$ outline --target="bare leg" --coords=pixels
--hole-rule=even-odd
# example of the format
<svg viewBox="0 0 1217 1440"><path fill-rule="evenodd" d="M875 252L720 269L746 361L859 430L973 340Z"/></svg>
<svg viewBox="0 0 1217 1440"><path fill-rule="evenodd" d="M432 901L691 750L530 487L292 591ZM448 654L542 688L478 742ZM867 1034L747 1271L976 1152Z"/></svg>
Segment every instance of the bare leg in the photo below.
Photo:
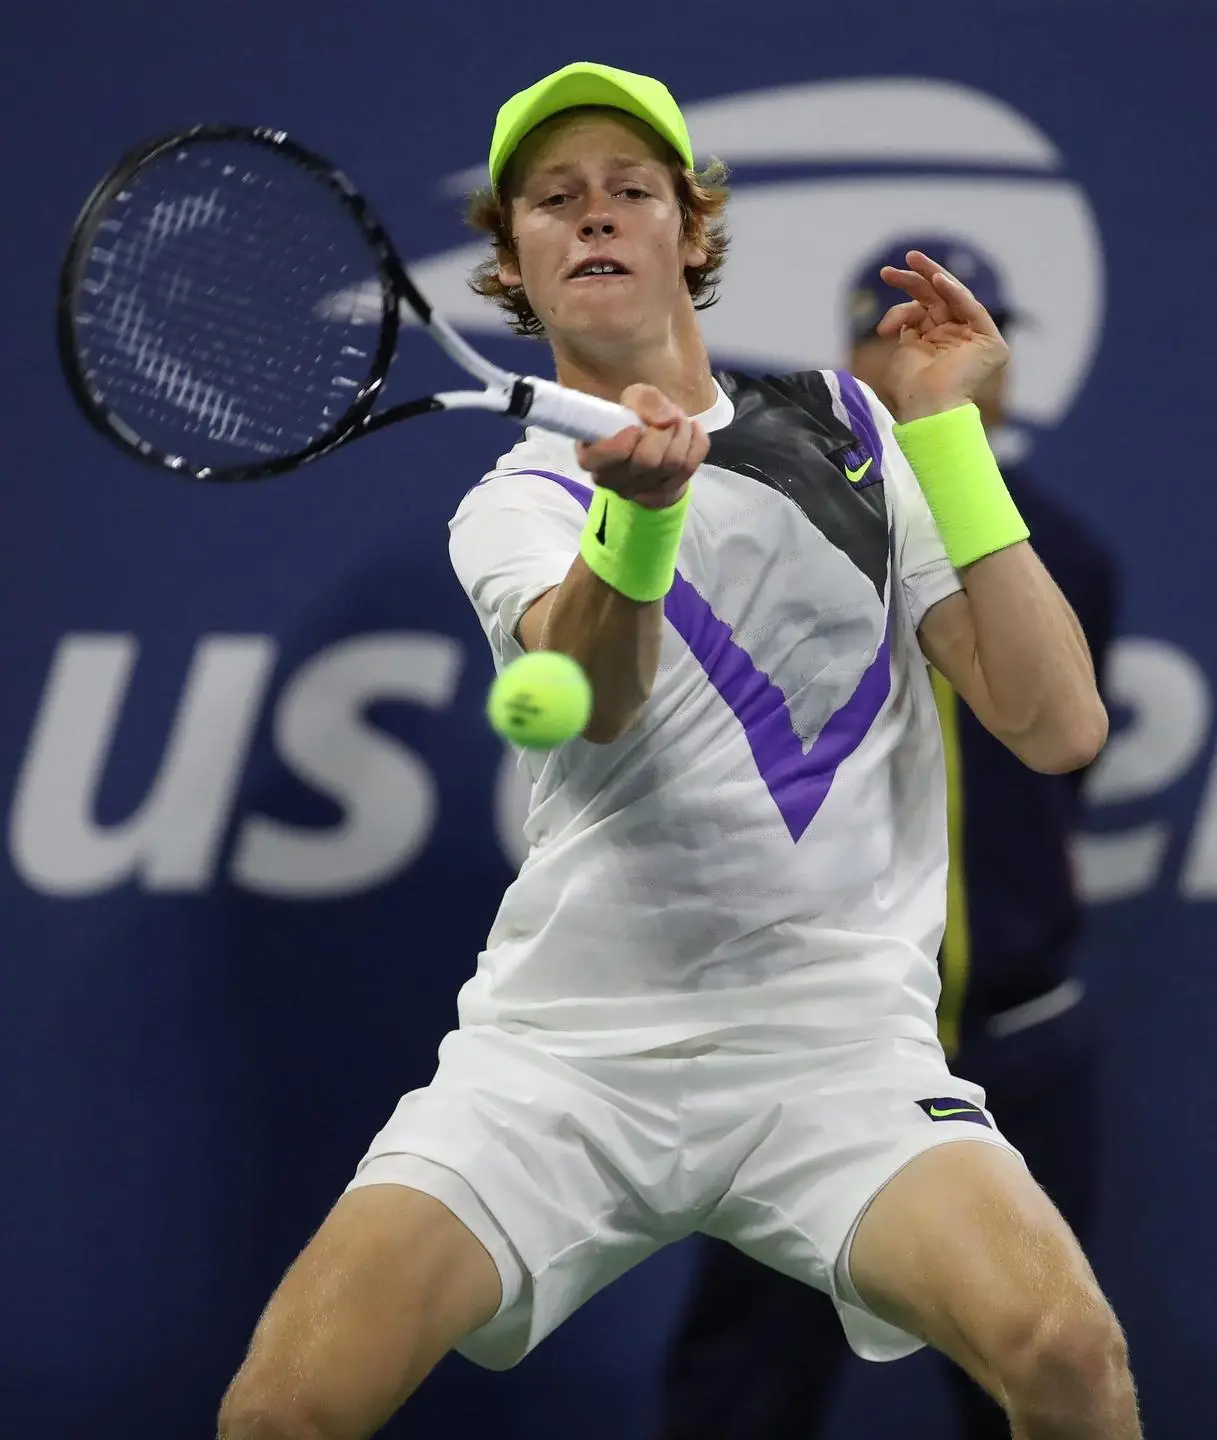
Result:
<svg viewBox="0 0 1217 1440"><path fill-rule="evenodd" d="M1139 1440L1142 1435L1123 1334L1084 1256L1065 1222L1016 1156L989 1144L963 1141L940 1146L916 1158L878 1194L858 1227L851 1254L850 1275L857 1292L875 1312L924 1339L962 1366L1006 1408L1015 1440Z"/></svg>
<svg viewBox="0 0 1217 1440"><path fill-rule="evenodd" d="M435 1198L399 1185L374 1185L345 1194L282 1281L256 1328L248 1355L224 1399L219 1418L219 1440L363 1440L381 1427L460 1338L493 1317L500 1303L501 1285L496 1264L473 1234Z"/></svg>

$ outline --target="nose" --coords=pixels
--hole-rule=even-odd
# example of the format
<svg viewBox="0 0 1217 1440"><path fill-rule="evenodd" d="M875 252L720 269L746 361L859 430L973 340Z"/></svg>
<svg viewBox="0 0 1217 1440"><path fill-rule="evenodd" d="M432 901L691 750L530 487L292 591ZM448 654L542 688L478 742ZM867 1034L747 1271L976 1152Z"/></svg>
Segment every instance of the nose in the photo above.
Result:
<svg viewBox="0 0 1217 1440"><path fill-rule="evenodd" d="M586 240L601 237L610 237L615 234L617 228L612 216L599 206L592 206L584 217L579 228L580 237Z"/></svg>

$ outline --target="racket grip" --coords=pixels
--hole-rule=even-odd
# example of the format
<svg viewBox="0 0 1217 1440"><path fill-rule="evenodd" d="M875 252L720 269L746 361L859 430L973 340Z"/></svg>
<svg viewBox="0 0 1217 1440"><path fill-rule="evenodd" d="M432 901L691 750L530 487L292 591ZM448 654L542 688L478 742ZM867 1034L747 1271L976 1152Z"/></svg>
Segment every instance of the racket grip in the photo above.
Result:
<svg viewBox="0 0 1217 1440"><path fill-rule="evenodd" d="M619 404L580 392L541 378L529 377L526 382L533 395L526 412L518 418L545 429L577 440L592 441L609 437L630 426L638 426L642 423L634 412Z"/></svg>

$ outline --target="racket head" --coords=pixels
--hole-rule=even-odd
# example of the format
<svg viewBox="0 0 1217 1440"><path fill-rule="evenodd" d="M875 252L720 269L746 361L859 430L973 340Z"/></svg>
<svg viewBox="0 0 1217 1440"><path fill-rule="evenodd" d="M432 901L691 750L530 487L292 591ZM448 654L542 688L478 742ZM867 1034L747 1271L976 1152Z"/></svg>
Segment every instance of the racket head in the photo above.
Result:
<svg viewBox="0 0 1217 1440"><path fill-rule="evenodd" d="M57 330L60 362L75 402L95 428L130 454L183 476L210 481L250 481L291 470L334 448L362 428L384 386L396 348L401 300L428 323L431 309L410 280L390 239L365 200L340 170L278 129L233 125L199 125L147 142L125 156L94 189L77 220L61 270ZM356 286L364 299L361 315L334 313L332 296ZM368 323L367 298L373 276L380 305L374 327Z"/></svg>

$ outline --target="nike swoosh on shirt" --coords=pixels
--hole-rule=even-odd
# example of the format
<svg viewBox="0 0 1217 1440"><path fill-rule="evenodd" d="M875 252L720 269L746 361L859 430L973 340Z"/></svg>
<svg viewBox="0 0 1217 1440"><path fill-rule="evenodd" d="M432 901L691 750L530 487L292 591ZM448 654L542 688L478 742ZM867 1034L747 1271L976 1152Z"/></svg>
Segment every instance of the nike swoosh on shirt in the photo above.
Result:
<svg viewBox="0 0 1217 1440"><path fill-rule="evenodd" d="M952 1109L941 1110L935 1106L931 1106L928 1113L934 1119L940 1119L947 1118L954 1115L975 1113L975 1107L969 1106L965 1106Z"/></svg>
<svg viewBox="0 0 1217 1440"><path fill-rule="evenodd" d="M873 457L870 457L859 467L855 469L845 466L845 474L848 480L853 484L858 484L865 475L873 463Z"/></svg>

